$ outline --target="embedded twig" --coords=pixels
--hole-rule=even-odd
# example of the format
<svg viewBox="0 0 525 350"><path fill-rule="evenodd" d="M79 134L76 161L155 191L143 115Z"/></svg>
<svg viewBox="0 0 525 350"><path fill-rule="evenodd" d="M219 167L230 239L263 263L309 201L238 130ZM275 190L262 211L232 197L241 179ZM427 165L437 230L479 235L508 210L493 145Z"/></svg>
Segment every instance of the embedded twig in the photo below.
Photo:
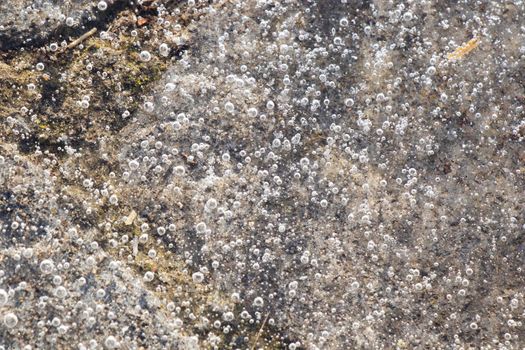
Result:
<svg viewBox="0 0 525 350"><path fill-rule="evenodd" d="M93 35L97 32L97 28L92 28L92 29L85 33L75 40L70 43L71 44L67 45L67 49L70 49L75 47L81 43L85 40Z"/></svg>
<svg viewBox="0 0 525 350"><path fill-rule="evenodd" d="M254 343L251 348L251 350L255 350L256 347L259 339L262 333L264 327L268 319L269 315L270 314L267 314L256 336Z"/></svg>
<svg viewBox="0 0 525 350"><path fill-rule="evenodd" d="M447 57L450 60L457 60L461 59L466 55L476 48L479 44L479 38L475 37L474 38L470 40L466 43L459 47L454 51L453 52L448 54Z"/></svg>

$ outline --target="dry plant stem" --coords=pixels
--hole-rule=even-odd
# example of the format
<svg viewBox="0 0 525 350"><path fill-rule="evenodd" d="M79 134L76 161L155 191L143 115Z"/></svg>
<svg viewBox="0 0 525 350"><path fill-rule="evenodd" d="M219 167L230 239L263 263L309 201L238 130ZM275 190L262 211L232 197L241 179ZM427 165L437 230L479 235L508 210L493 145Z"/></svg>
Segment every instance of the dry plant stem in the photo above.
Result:
<svg viewBox="0 0 525 350"><path fill-rule="evenodd" d="M92 29L85 33L75 40L70 43L67 47L69 49L73 48L77 46L85 40L93 35L97 32L97 28L92 28Z"/></svg>
<svg viewBox="0 0 525 350"><path fill-rule="evenodd" d="M251 350L255 350L256 347L259 339L262 333L264 327L268 319L269 315L270 314L267 314L256 336L253 346L252 345Z"/></svg>

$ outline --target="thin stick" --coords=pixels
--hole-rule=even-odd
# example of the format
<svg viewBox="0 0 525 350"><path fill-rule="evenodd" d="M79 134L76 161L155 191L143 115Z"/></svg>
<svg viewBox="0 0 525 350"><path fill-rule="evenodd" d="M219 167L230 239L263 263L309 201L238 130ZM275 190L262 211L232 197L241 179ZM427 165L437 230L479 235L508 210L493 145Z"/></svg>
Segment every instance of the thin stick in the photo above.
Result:
<svg viewBox="0 0 525 350"><path fill-rule="evenodd" d="M466 43L459 47L454 51L453 52L448 54L447 57L450 60L457 60L461 59L466 55L476 48L479 44L480 42L479 38L475 37L474 38L470 40Z"/></svg>
<svg viewBox="0 0 525 350"><path fill-rule="evenodd" d="M75 40L70 43L67 47L68 49L73 48L75 47L88 38L93 35L97 32L97 28L92 28L92 29L85 33Z"/></svg>
<svg viewBox="0 0 525 350"><path fill-rule="evenodd" d="M269 315L270 314L267 314L256 336L255 341L252 347L251 346L251 350L255 350L256 347L259 339L262 333L264 327L268 319Z"/></svg>

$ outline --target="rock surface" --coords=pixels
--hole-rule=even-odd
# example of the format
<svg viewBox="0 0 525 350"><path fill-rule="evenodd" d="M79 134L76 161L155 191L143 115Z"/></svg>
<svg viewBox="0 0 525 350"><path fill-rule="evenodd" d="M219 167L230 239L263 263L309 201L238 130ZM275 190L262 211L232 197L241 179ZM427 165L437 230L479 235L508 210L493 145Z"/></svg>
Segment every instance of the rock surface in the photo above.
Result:
<svg viewBox="0 0 525 350"><path fill-rule="evenodd" d="M399 349L522 348L524 343L524 171L524 2L488 2L296 0L146 1L99 4L89 1L46 5L38 1L0 2L1 14L32 6L28 19L16 24L6 15L0 31L0 118L0 347L7 349L59 348L184 349ZM73 32L66 29L35 34L45 17L59 18L60 14L80 18ZM74 47L71 41L88 32Z"/></svg>
<svg viewBox="0 0 525 350"><path fill-rule="evenodd" d="M15 49L21 47L33 47L42 45L51 38L62 41L85 30L86 26L102 25L108 22L109 17L114 13L127 6L129 2L125 0L103 0L96 2L89 0L68 0L64 1L48 0L18 0L14 1L0 1L0 50Z"/></svg>

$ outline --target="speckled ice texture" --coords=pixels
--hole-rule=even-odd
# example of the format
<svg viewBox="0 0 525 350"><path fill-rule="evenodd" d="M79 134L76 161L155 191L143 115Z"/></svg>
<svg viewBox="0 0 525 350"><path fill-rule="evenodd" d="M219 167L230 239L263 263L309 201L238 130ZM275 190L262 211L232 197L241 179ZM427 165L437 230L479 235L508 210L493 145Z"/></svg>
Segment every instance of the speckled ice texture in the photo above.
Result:
<svg viewBox="0 0 525 350"><path fill-rule="evenodd" d="M0 349L296 349L523 349L525 345L525 142L525 3L521 0L490 1L384 0L224 0L56 1L0 0ZM80 42L69 43L91 30Z"/></svg>

